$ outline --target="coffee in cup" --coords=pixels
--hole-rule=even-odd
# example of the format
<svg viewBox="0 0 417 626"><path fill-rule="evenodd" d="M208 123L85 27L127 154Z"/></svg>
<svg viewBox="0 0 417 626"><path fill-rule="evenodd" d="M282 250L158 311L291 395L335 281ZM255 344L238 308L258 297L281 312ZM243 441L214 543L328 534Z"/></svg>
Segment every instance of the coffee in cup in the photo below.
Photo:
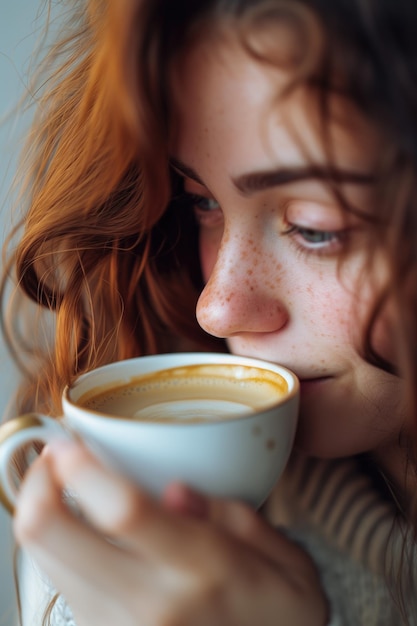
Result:
<svg viewBox="0 0 417 626"><path fill-rule="evenodd" d="M176 422L183 423L228 419L232 417L239 417L262 410L282 400L288 392L288 384L284 378L274 372L256 367L230 363L205 363L170 368L137 377L125 384L113 385L91 390L78 399L79 406L88 410L111 416L142 421Z"/></svg>

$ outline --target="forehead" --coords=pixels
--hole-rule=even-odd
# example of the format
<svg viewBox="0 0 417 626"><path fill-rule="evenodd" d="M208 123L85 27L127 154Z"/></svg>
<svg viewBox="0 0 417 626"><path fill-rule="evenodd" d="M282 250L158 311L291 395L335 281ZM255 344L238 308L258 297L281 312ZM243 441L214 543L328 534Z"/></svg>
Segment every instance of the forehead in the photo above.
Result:
<svg viewBox="0 0 417 626"><path fill-rule="evenodd" d="M323 130L318 93L302 85L283 95L293 77L290 71L276 65L257 60L234 38L221 35L208 37L192 45L177 63L174 84L175 120L172 147L174 155L193 166L201 157L214 154L226 159L237 174L248 167L247 159L252 154L257 160L257 169L269 167L272 159L277 165L310 161L321 163L326 160L322 137ZM377 134L349 100L333 94L328 100L329 112L325 128L334 146L334 163L357 169L370 169L377 156Z"/></svg>

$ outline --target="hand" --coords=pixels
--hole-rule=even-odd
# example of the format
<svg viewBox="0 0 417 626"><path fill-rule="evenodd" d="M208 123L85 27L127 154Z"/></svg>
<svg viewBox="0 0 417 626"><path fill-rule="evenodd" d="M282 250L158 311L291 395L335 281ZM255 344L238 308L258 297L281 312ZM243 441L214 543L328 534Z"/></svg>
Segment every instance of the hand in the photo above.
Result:
<svg viewBox="0 0 417 626"><path fill-rule="evenodd" d="M204 497L181 485L172 484L159 502L101 465L81 445L60 443L52 446L32 466L23 483L16 511L14 526L17 539L36 560L71 606L78 626L106 625L131 626L277 626L324 626L327 621L327 603L314 565L303 550L267 524L251 509L240 503ZM87 523L71 513L62 500L63 485L74 490Z"/></svg>

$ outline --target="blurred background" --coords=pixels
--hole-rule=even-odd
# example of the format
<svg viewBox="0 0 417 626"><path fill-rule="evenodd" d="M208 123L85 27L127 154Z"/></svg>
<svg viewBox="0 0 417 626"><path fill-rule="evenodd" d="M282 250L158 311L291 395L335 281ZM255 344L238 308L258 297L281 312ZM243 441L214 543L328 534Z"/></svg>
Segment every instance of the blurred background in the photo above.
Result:
<svg viewBox="0 0 417 626"><path fill-rule="evenodd" d="M0 0L0 241L2 245L5 236L11 227L11 223L9 190L15 173L16 159L28 121L28 114L16 111L16 107L27 86L31 55L39 39L43 15L37 20L41 0ZM12 565L13 543L10 518L0 506L0 626L16 626L16 599ZM1 337L0 345L0 416L4 414L17 380L17 373Z"/></svg>

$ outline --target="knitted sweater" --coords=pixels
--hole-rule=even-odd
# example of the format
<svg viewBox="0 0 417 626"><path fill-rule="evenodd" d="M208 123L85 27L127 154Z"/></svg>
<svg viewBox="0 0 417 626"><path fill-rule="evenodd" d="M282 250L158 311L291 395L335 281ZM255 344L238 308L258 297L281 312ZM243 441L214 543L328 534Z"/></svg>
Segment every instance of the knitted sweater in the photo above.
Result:
<svg viewBox="0 0 417 626"><path fill-rule="evenodd" d="M392 499L385 496L377 486L372 476L363 470L363 464L357 459L321 461L294 455L265 508L265 513L270 522L281 528L308 551L317 565L331 608L331 626L398 626L408 622L412 626L417 626L417 603L410 578L416 570L416 549L409 532ZM404 606L401 613L398 608L401 598Z"/></svg>
<svg viewBox="0 0 417 626"><path fill-rule="evenodd" d="M415 562L415 545L405 537L407 529L398 517L396 508L391 501L383 497L371 478L355 459L330 461L320 461L294 456L289 463L285 473L263 510L266 517L310 553L318 568L331 608L331 620L329 626L401 626L403 618L385 580L398 580L397 572L409 561L411 570ZM43 611L56 592L46 578L27 557L23 554L20 570L23 626L41 626ZM70 610L61 596L52 610L51 626L76 626ZM417 604L409 584L403 584L404 610L411 626L417 626Z"/></svg>

